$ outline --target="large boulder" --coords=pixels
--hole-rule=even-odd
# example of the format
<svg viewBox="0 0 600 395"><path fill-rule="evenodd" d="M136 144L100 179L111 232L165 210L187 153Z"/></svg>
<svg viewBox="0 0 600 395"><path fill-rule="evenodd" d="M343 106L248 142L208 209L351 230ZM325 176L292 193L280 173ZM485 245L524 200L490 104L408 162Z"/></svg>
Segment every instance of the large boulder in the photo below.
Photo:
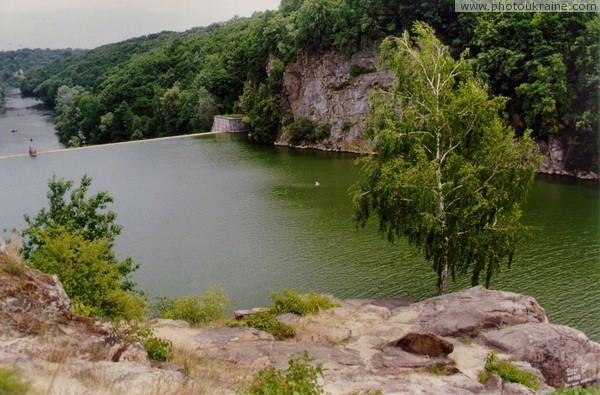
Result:
<svg viewBox="0 0 600 395"><path fill-rule="evenodd" d="M512 354L521 360L526 361L541 371L548 384L555 387L567 385L578 385L600 380L600 344L591 341L582 332L565 326L549 324L550 323L533 324L520 325L482 334L479 339L487 346Z"/></svg>
<svg viewBox="0 0 600 395"><path fill-rule="evenodd" d="M489 290L479 286L462 291L433 298L411 305L418 309L419 313L412 322L423 332L433 333L442 336L449 336L456 337L477 332L486 329L493 329L525 323L539 323L547 321L544 310L533 297L503 291Z"/></svg>

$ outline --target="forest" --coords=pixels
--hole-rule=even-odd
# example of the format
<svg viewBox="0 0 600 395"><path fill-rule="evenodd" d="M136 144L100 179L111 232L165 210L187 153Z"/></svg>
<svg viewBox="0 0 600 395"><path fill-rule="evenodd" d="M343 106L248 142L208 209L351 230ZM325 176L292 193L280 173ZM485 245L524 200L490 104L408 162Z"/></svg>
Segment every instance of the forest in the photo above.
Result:
<svg viewBox="0 0 600 395"><path fill-rule="evenodd" d="M24 64L27 78L19 82L23 94L37 97L56 111L55 122L61 141L68 146L105 143L208 131L214 115L219 113L240 114L248 124L256 141L264 143L273 142L280 131L282 115L281 100L283 71L301 51L322 52L329 50L352 53L367 46L378 45L386 36L399 36L417 21L425 22L434 28L438 37L451 48L453 56L457 57L466 50L477 76L485 81L491 93L507 97L507 115L518 134L531 129L533 138L543 140L552 134L561 137L569 146L567 166L570 170L598 170L599 62L600 15L592 13L455 13L453 1L439 0L418 2L381 0L282 0L278 10L257 13L250 18L237 18L180 33L163 32L104 46L91 50L65 50L47 63ZM0 70L6 74L4 62Z"/></svg>

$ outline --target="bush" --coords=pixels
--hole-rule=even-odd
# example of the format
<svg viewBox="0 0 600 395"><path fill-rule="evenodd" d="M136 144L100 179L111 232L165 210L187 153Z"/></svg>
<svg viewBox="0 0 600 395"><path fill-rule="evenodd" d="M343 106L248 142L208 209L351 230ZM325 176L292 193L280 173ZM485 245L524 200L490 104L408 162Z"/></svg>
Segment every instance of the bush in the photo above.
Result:
<svg viewBox="0 0 600 395"><path fill-rule="evenodd" d="M174 356L172 342L168 340L162 339L152 336L146 340L143 344L143 346L147 353L149 358L156 361L163 362L167 362L172 360Z"/></svg>
<svg viewBox="0 0 600 395"><path fill-rule="evenodd" d="M138 343L142 344L150 359L161 362L167 362L172 360L174 356L172 342L168 340L162 339L156 337L152 328L145 323L135 322L131 322L123 325L118 329L123 333L125 341L129 343Z"/></svg>
<svg viewBox="0 0 600 395"><path fill-rule="evenodd" d="M280 294L275 293L270 296L274 303L275 304L271 307L276 314L292 313L304 316L310 314L318 313L319 311L328 309L339 306L328 297L324 295L319 295L314 292L308 294L302 295L296 292L286 289Z"/></svg>
<svg viewBox="0 0 600 395"><path fill-rule="evenodd" d="M287 129L290 135L289 142L294 145L297 145L305 141L308 142L316 142L328 138L331 133L331 124L318 124L305 117L298 117L296 120L288 125Z"/></svg>
<svg viewBox="0 0 600 395"><path fill-rule="evenodd" d="M278 320L275 315L270 311L265 311L259 313L253 314L247 317L244 321L247 326L270 333L272 335L278 340L283 340L287 338L291 338L295 336L295 330L290 326Z"/></svg>
<svg viewBox="0 0 600 395"><path fill-rule="evenodd" d="M0 368L0 394L5 395L18 395L23 394L28 392L30 388L30 383L24 378L22 373L19 369L15 368Z"/></svg>
<svg viewBox="0 0 600 395"><path fill-rule="evenodd" d="M349 75L354 78L362 74L366 74L371 73L375 71L373 68L369 68L356 64L352 64L349 69Z"/></svg>
<svg viewBox="0 0 600 395"><path fill-rule="evenodd" d="M162 296L157 297L158 302L152 306L153 317L188 321L191 324L199 324L208 322L223 318L228 307L233 304L226 296L221 286L213 286L201 296L195 295L174 299Z"/></svg>
<svg viewBox="0 0 600 395"><path fill-rule="evenodd" d="M479 377L480 382L484 383L494 374L498 375L505 381L521 384L536 391L539 390L540 385L538 377L532 373L518 368L512 363L508 361L498 359L496 351L492 351L487 355L484 370L480 372Z"/></svg>
<svg viewBox="0 0 600 395"><path fill-rule="evenodd" d="M291 394L301 394L306 395L323 394L323 389L319 386L318 381L319 377L323 377L323 369L321 364L314 366L308 364L312 361L305 350L303 357L290 359L288 368L284 373L271 365L264 369L258 372L253 381L248 387L238 391L238 394L247 394L251 395L256 394L266 395Z"/></svg>

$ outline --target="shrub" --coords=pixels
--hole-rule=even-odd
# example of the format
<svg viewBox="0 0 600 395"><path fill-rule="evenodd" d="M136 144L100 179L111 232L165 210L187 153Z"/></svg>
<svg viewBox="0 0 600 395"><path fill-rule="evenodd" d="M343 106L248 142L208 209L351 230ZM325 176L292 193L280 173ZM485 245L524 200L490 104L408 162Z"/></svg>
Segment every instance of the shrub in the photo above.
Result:
<svg viewBox="0 0 600 395"><path fill-rule="evenodd" d="M532 373L517 367L512 363L508 361L498 359L496 351L492 351L487 355L485 363L484 370L479 373L479 380L483 383L489 379L491 375L495 374L500 376L505 381L521 384L536 391L539 390L540 385L538 377Z"/></svg>
<svg viewBox="0 0 600 395"><path fill-rule="evenodd" d="M0 368L0 394L5 395L18 395L23 394L28 392L30 388L30 383L24 378L22 373L19 369L15 368Z"/></svg>
<svg viewBox="0 0 600 395"><path fill-rule="evenodd" d="M127 324L123 324L119 329L123 333L125 341L129 343L138 343L142 344L150 359L161 362L167 362L172 360L174 356L172 342L168 340L162 339L156 337L152 328L146 324L138 322L132 322Z"/></svg>
<svg viewBox="0 0 600 395"><path fill-rule="evenodd" d="M207 290L202 296L194 295L174 299L162 296L157 297L158 302L152 306L153 316L160 318L174 319L187 321L191 324L199 324L208 322L223 318L227 308L233 304L225 295L221 286L214 286Z"/></svg>
<svg viewBox="0 0 600 395"><path fill-rule="evenodd" d="M290 135L289 142L295 145L302 143L303 141L314 142L328 138L331 133L331 124L318 124L305 117L299 117L287 126L287 129Z"/></svg>
<svg viewBox="0 0 600 395"><path fill-rule="evenodd" d="M264 395L291 394L301 394L306 395L323 394L323 389L319 386L318 381L319 377L323 377L323 369L321 363L314 366L308 364L312 361L305 350L303 357L290 359L288 368L284 373L271 365L264 369L258 372L253 381L248 387L238 391L238 394L247 394L251 395L258 394Z"/></svg>
<svg viewBox="0 0 600 395"><path fill-rule="evenodd" d="M320 311L332 308L338 306L330 298L324 295L319 295L314 292L308 294L302 295L296 292L286 289L280 294L275 293L271 295L274 305L272 308L276 314L292 313L304 316L310 314L316 313Z"/></svg>
<svg viewBox="0 0 600 395"><path fill-rule="evenodd" d="M167 362L172 360L174 355L173 350L172 342L168 340L162 339L152 336L143 343L143 346L147 353L149 358L156 361L163 362Z"/></svg>
<svg viewBox="0 0 600 395"><path fill-rule="evenodd" d="M366 74L371 73L375 71L376 70L372 68L368 68L357 64L352 64L349 69L349 76L353 78L358 76L362 74Z"/></svg>
<svg viewBox="0 0 600 395"><path fill-rule="evenodd" d="M295 336L295 330L290 326L278 320L273 312L269 311L264 311L248 316L244 321L247 326L270 333L272 335L278 340L283 340L287 338L291 338Z"/></svg>

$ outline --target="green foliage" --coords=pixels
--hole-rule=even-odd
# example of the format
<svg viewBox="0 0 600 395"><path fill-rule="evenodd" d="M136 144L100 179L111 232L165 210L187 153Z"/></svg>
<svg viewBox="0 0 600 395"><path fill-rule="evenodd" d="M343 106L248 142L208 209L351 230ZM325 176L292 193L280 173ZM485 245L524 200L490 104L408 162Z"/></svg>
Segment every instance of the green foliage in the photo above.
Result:
<svg viewBox="0 0 600 395"><path fill-rule="evenodd" d="M176 299L160 296L159 295L157 303L152 306L153 316L160 318L183 320L191 324L197 324L206 323L223 318L227 308L231 306L232 302L227 298L221 286L213 286L201 296L193 295Z"/></svg>
<svg viewBox="0 0 600 395"><path fill-rule="evenodd" d="M113 199L105 192L99 192L90 197L86 196L91 184L91 178L83 176L80 186L71 191L69 200L65 196L73 187L73 181L54 178L50 179L48 197L50 205L49 209L42 208L34 218L25 214L25 220L29 226L23 233L26 237L24 248L24 256L31 266L47 273L58 275L66 292L72 300L76 312L81 314L118 320L125 319L142 319L145 314L146 305L145 298L134 290L135 285L130 279L131 274L138 268L129 257L119 263L113 251L116 236L120 233L122 226L115 224L116 213L104 210Z"/></svg>
<svg viewBox="0 0 600 395"><path fill-rule="evenodd" d="M267 310L252 314L240 321L235 321L230 324L232 326L249 326L266 332L271 334L278 340L283 340L287 338L291 338L295 336L295 330L290 326L278 320L276 317L281 314L290 313L301 315L315 314L322 310L332 308L338 306L331 299L324 295L319 295L313 292L308 294L302 295L296 292L286 289L280 294L275 293L271 295L274 304L270 306Z"/></svg>
<svg viewBox="0 0 600 395"><path fill-rule="evenodd" d="M162 362L168 362L172 360L174 356L172 343L171 341L154 337L150 337L142 344L148 355L151 360Z"/></svg>
<svg viewBox="0 0 600 395"><path fill-rule="evenodd" d="M363 74L366 74L371 73L375 71L374 69L364 67L357 64L352 64L349 69L349 76L353 78Z"/></svg>
<svg viewBox="0 0 600 395"><path fill-rule="evenodd" d="M146 322L138 321L134 321L123 324L120 330L124 336L125 341L129 343L140 343L142 344L150 359L161 362L168 362L172 360L174 356L172 342L168 340L157 338L154 333L154 331Z"/></svg>
<svg viewBox="0 0 600 395"><path fill-rule="evenodd" d="M323 394L323 390L318 383L319 377L323 378L323 368L321 364L314 366L309 365L313 361L309 356L305 350L303 357L295 358L290 359L288 368L284 373L271 365L264 369L258 372L253 381L249 386L238 391L238 394L285 395L299 394L310 395Z"/></svg>
<svg viewBox="0 0 600 395"><path fill-rule="evenodd" d="M319 295L314 292L308 294L302 295L296 292L286 289L280 294L275 293L270 296L274 303L271 309L275 314L293 313L303 316L310 314L315 314L322 310L326 310L338 306L338 305L325 295Z"/></svg>
<svg viewBox="0 0 600 395"><path fill-rule="evenodd" d="M492 351L487 355L485 363L484 370L479 373L479 380L483 383L488 380L490 376L495 374L500 376L505 381L521 384L536 391L539 390L540 386L539 378L532 373L518 368L512 363L508 361L498 359L496 351Z"/></svg>
<svg viewBox="0 0 600 395"><path fill-rule="evenodd" d="M282 340L294 337L295 335L295 330L290 326L278 320L272 311L265 311L253 314L245 318L244 323L245 325L271 334L278 340Z"/></svg>
<svg viewBox="0 0 600 395"><path fill-rule="evenodd" d="M20 369L14 368L10 368L2 367L0 370L0 394L5 395L19 395L27 393L30 389L31 385L29 381L24 378L22 373Z"/></svg>
<svg viewBox="0 0 600 395"><path fill-rule="evenodd" d="M397 83L392 89L373 92L371 131L375 135L377 155L362 159L362 178L354 188L355 218L362 226L374 214L379 217L379 230L391 242L397 237L404 237L424 255L438 275L438 293L445 294L448 274L471 274L472 284L477 284L484 273L486 285L500 269L500 263L507 258L510 266L516 243L523 235L525 228L518 222L521 214L519 207L527 193L537 164L531 152L533 144L527 135L517 141L501 114L506 102L501 98L489 97L487 86L473 76L469 63L464 57L454 60L429 26L416 22L413 37L407 32L400 38L383 42L380 62L396 74Z"/></svg>
<svg viewBox="0 0 600 395"><path fill-rule="evenodd" d="M244 89L242 108L245 114L244 121L248 126L254 139L258 142L263 143L270 143L274 142L279 132L281 116L281 96L284 66L280 61L275 61L274 66L265 82L259 84L258 89L251 83L247 83Z"/></svg>
<svg viewBox="0 0 600 395"><path fill-rule="evenodd" d="M528 128L533 130L533 135L544 140L551 134L557 135L570 145L567 163L570 169L598 169L598 101L597 93L600 88L600 67L597 60L600 55L598 40L600 32L600 15L593 13L588 14L548 13L498 13L478 15L469 44L476 55L475 64L477 70L490 84L494 92L510 97L508 105L515 126L521 130Z"/></svg>
<svg viewBox="0 0 600 395"><path fill-rule="evenodd" d="M286 127L290 135L289 142L295 145L301 144L303 142L315 142L323 140L329 137L331 133L331 124L317 124L305 117L300 117Z"/></svg>

